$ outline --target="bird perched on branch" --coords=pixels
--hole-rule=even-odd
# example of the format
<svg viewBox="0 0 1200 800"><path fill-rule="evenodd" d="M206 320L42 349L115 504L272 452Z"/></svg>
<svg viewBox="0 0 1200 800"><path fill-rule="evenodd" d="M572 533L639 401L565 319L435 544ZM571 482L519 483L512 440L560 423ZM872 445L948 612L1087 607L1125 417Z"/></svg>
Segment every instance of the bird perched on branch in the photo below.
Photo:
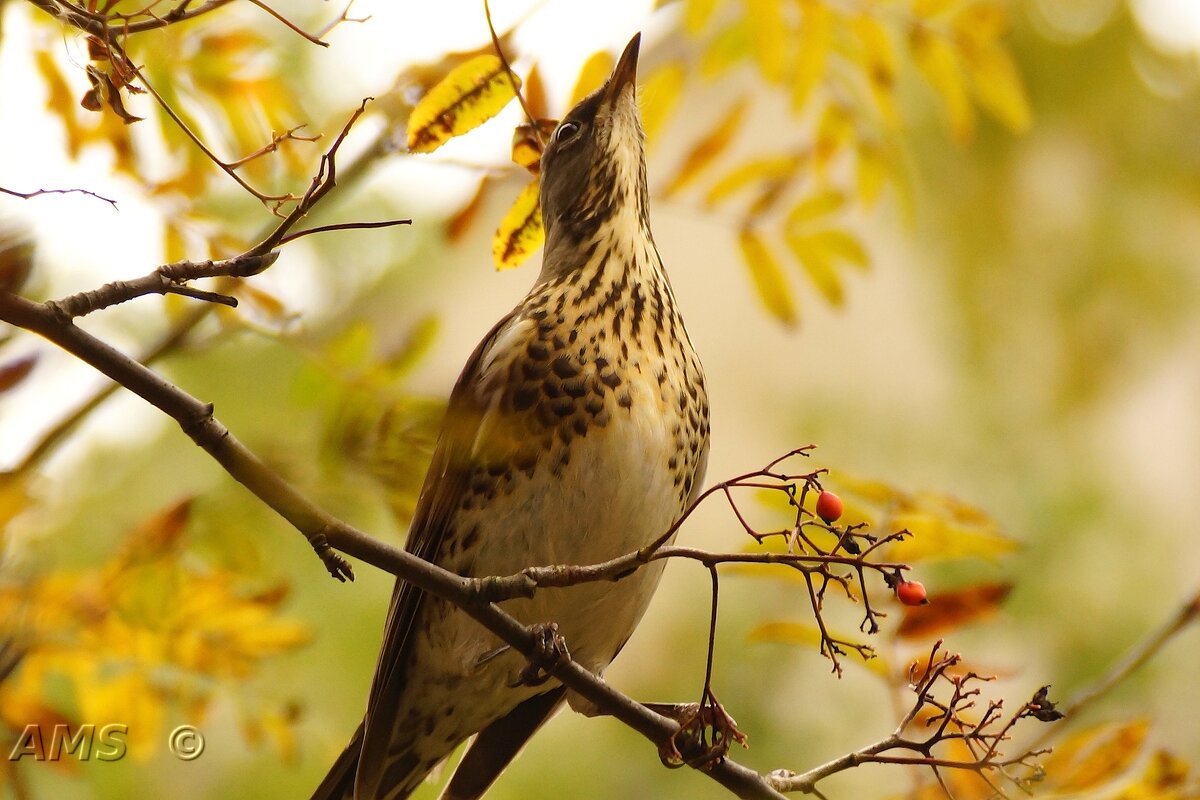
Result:
<svg viewBox="0 0 1200 800"><path fill-rule="evenodd" d="M606 84L571 110L554 131L542 155L540 201L546 236L541 272L529 294L487 334L467 362L450 396L448 413L419 499L406 545L408 550L461 576L509 575L533 565L598 563L645 546L666 532L699 492L708 455L708 407L702 368L689 340L649 227L644 138L634 93L640 34L630 41ZM525 659L453 605L397 581L364 722L313 798L392 800L407 797L463 740L476 736L442 796L448 800L479 798L537 729L564 703L593 711L554 680L531 686ZM539 590L533 598L506 601L503 608L526 624L555 623L574 661L600 674L632 635L660 578L663 562L654 562L621 580Z"/></svg>

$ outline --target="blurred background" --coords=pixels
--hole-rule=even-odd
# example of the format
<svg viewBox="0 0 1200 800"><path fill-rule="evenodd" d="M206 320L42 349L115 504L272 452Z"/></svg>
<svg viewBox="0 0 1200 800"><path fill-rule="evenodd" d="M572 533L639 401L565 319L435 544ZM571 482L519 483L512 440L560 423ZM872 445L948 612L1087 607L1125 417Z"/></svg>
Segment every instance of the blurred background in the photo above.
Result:
<svg viewBox="0 0 1200 800"><path fill-rule="evenodd" d="M530 100L554 118L602 78L630 35L643 30L640 90L647 120L654 235L708 377L714 427L709 482L754 469L796 446L818 444L809 461L847 501L849 521L910 524L918 535L908 557L932 596L975 597L962 617L913 637L895 635L903 611L879 581L877 606L890 613L875 643L883 667L868 671L850 659L840 680L812 645L762 635L767 622L812 623L804 585L769 571L728 571L723 578L713 688L751 740L734 758L758 770L808 769L889 734L905 707L904 666L940 636L1014 708L1047 682L1061 701L1089 687L1200 591L1200 223L1200 7L1191 0L843 0L578 3L494 1L493 18ZM359 0L317 47L249 3L222 7L191 21L129 36L128 54L159 93L221 158L241 158L301 122L320 142L285 141L238 172L266 193L304 190L321 154L365 95L377 98L346 141L340 188L314 212L311 225L411 216L412 226L311 236L287 247L271 270L231 290L243 303L236 312L177 297L145 298L80 322L215 407L237 436L333 513L391 542L401 542L449 388L477 341L532 285L540 256L500 272L491 260L493 234L530 175L509 160L516 105L429 156L404 153L404 123L413 104L457 62L491 47L481 3L401 4ZM360 720L392 581L365 565L352 586L332 582L304 543L149 406L121 391L77 414L105 385L93 371L33 336L0 326L0 632L22 655L0 672L0 749L7 752L28 722L128 722L130 753L117 763L0 761L0 789L15 797L298 797L312 790ZM260 239L275 223L270 211L204 158L150 97L117 84L93 111L78 102L115 68L79 33L28 2L0 1L0 187L13 191L76 187L103 195L0 196L0 248L9 264L33 265L18 291L38 301L141 275L170 260L228 257ZM1199 638L1193 625L1058 734L1060 750L1109 754L1103 769L1064 756L1045 796L1122 797L1160 752L1200 770ZM693 770L665 771L648 742L616 722L563 713L538 736L488 797L723 797L721 788ZM703 683L710 586L703 568L673 563L645 621L606 677L636 699L697 700ZM922 790L928 773L865 765L820 784L826 797L902 797ZM750 544L726 508L711 503L682 530L682 543L730 552ZM297 1L270 5L302 30L319 34L341 8ZM187 722L205 733L203 756L184 763L165 748L167 731ZM832 599L828 618L854 632L858 608ZM751 495L742 507L766 525L776 511ZM1044 733L1019 727L1013 751ZM955 796L989 797L977 782ZM984 603L977 587L1005 587Z"/></svg>

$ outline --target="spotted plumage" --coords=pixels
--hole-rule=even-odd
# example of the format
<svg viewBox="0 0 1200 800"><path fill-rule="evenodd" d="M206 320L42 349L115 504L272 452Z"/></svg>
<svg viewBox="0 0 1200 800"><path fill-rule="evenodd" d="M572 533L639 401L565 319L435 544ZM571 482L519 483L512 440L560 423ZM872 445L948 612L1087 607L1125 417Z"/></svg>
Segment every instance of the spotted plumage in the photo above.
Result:
<svg viewBox="0 0 1200 800"><path fill-rule="evenodd" d="M457 382L406 545L409 550L461 575L511 574L531 565L597 563L642 547L666 531L699 491L707 458L709 422L704 380L650 232L643 147L633 85L639 41L635 36L605 87L578 104L558 127L543 156L540 200L547 237L541 273L527 297L494 326L472 355ZM374 800L406 797L463 739L478 734L443 796L455 800L480 797L533 732L565 701L586 711L586 705L552 681L540 686L512 686L526 664L463 612L400 581L395 589L364 724L314 797ZM508 601L504 608L525 623L556 622L574 660L601 674L632 634L657 584L662 564L653 564L622 580L540 591L533 598Z"/></svg>

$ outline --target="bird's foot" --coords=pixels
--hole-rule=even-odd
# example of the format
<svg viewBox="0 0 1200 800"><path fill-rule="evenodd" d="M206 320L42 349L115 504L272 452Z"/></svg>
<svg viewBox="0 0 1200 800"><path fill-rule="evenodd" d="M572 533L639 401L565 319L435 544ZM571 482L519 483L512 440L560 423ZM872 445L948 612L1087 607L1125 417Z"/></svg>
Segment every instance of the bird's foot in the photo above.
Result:
<svg viewBox="0 0 1200 800"><path fill-rule="evenodd" d="M558 623L551 622L537 624L529 627L535 638L536 650L530 656L527 664L518 675L516 679L510 686L538 686L549 680L551 671L557 666L569 660L570 656L565 640L558 632Z"/></svg>
<svg viewBox="0 0 1200 800"><path fill-rule="evenodd" d="M736 742L744 747L748 747L746 735L737 728L735 720L727 713L716 697L709 692L702 703L672 704L646 704L649 708L676 721L680 728L659 746L659 754L664 766L676 768L686 765L705 770L712 768L724 758L731 742Z"/></svg>

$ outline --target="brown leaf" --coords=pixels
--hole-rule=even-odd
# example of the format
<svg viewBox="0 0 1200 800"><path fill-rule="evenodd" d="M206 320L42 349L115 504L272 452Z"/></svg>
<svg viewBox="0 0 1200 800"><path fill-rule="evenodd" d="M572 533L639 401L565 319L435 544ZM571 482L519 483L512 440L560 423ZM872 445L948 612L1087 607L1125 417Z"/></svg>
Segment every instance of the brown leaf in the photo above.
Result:
<svg viewBox="0 0 1200 800"><path fill-rule="evenodd" d="M974 585L964 589L941 593L931 593L929 605L910 607L905 607L903 619L897 630L897 635L902 638L914 639L931 637L945 630L963 625L995 612L1014 587L1011 583L990 583Z"/></svg>
<svg viewBox="0 0 1200 800"><path fill-rule="evenodd" d="M533 64L524 82L522 89L526 106L530 114L536 119L549 116L544 82L540 74L539 65Z"/></svg>
<svg viewBox="0 0 1200 800"><path fill-rule="evenodd" d="M489 180L486 176L481 179L475 192L465 205L448 220L446 227L446 236L449 241L455 242L461 239L475 219L490 184Z"/></svg>
<svg viewBox="0 0 1200 800"><path fill-rule="evenodd" d="M117 562L123 566L139 563L153 562L177 552L190 516L192 498L185 498L152 516L140 524L129 533L123 542Z"/></svg>
<svg viewBox="0 0 1200 800"><path fill-rule="evenodd" d="M33 259L35 250L33 240L18 229L0 228L0 292L19 292L32 272Z"/></svg>
<svg viewBox="0 0 1200 800"><path fill-rule="evenodd" d="M27 378L33 369L38 359L37 354L31 354L0 365L0 395L14 388Z"/></svg>
<svg viewBox="0 0 1200 800"><path fill-rule="evenodd" d="M683 188L694 179L728 147L744 118L744 113L747 103L746 98L741 98L733 104L717 124L701 139L696 143L687 155L678 171L664 191L664 195L670 196Z"/></svg>

